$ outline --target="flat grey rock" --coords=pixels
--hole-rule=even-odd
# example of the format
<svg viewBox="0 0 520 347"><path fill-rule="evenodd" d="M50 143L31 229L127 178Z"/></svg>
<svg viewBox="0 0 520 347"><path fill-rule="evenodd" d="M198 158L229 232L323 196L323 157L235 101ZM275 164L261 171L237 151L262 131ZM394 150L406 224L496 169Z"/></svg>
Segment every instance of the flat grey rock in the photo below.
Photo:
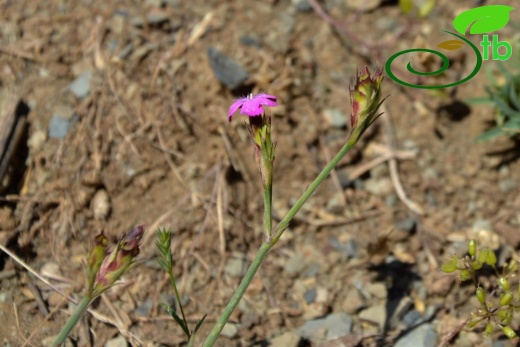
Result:
<svg viewBox="0 0 520 347"><path fill-rule="evenodd" d="M222 53L213 47L208 47L208 55L210 66L216 78L228 88L233 90L241 86L246 81L249 76L248 72L244 68L244 67L232 58Z"/></svg>

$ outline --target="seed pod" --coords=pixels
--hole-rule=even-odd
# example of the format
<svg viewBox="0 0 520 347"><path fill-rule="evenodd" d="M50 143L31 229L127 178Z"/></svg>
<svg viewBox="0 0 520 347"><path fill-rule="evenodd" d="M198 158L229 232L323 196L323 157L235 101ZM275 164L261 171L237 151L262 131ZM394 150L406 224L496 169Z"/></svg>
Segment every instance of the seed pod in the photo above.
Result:
<svg viewBox="0 0 520 347"><path fill-rule="evenodd" d="M511 314L509 309L500 309L502 310L498 310L497 313L498 317L502 320L506 319Z"/></svg>
<svg viewBox="0 0 520 347"><path fill-rule="evenodd" d="M515 332L511 327L507 326L503 326L502 329L505 335L510 339L512 339L516 337L517 336Z"/></svg>
<svg viewBox="0 0 520 347"><path fill-rule="evenodd" d="M492 250L488 250L486 261L487 264L493 267L496 265L497 260L495 252Z"/></svg>
<svg viewBox="0 0 520 347"><path fill-rule="evenodd" d="M466 324L466 327L469 329L471 329L475 327L481 322L483 318L479 316L477 316L473 318Z"/></svg>
<svg viewBox="0 0 520 347"><path fill-rule="evenodd" d="M488 251L489 251L486 247L479 252L477 259L477 261L481 263L485 263L487 259L488 255Z"/></svg>
<svg viewBox="0 0 520 347"><path fill-rule="evenodd" d="M446 273L452 273L456 271L457 269L456 259L454 258L452 258L449 262L442 265L440 270Z"/></svg>
<svg viewBox="0 0 520 347"><path fill-rule="evenodd" d="M473 257L476 255L477 247L477 243L475 239L470 239L468 242L468 252L472 258Z"/></svg>
<svg viewBox="0 0 520 347"><path fill-rule="evenodd" d="M518 272L518 263L515 259L511 260L507 266L508 273L509 272Z"/></svg>
<svg viewBox="0 0 520 347"><path fill-rule="evenodd" d="M485 337L490 337L492 334L494 330L494 328L492 324L493 323L488 323L486 326L484 333Z"/></svg>
<svg viewBox="0 0 520 347"><path fill-rule="evenodd" d="M499 277L498 280L498 284L504 291L508 291L510 288L509 282L507 278L505 277Z"/></svg>
<svg viewBox="0 0 520 347"><path fill-rule="evenodd" d="M461 270L459 274L459 279L461 282L469 280L472 278L471 274L469 270Z"/></svg>
<svg viewBox="0 0 520 347"><path fill-rule="evenodd" d="M482 268L482 263L481 263L476 260L471 263L472 267L474 270L478 270Z"/></svg>
<svg viewBox="0 0 520 347"><path fill-rule="evenodd" d="M503 293L500 299L500 304L501 306L505 306L509 305L514 297L512 292L510 291Z"/></svg>
<svg viewBox="0 0 520 347"><path fill-rule="evenodd" d="M486 299L485 294L485 292L483 288L482 287L478 287L476 290L476 294L478 301L482 304L484 304Z"/></svg>

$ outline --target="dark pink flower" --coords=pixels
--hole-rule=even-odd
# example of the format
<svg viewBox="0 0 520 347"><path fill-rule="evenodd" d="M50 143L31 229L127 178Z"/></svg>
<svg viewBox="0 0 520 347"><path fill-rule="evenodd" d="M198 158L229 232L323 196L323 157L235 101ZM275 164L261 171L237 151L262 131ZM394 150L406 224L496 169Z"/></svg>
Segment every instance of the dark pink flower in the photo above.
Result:
<svg viewBox="0 0 520 347"><path fill-rule="evenodd" d="M235 101L231 106L228 113L228 121L231 121L234 113L240 108L240 114L246 115L250 117L260 116L264 111L263 106L267 106L271 107L273 106L277 106L276 99L278 98L275 96L263 93L260 93L256 95L251 94L246 97L241 98Z"/></svg>

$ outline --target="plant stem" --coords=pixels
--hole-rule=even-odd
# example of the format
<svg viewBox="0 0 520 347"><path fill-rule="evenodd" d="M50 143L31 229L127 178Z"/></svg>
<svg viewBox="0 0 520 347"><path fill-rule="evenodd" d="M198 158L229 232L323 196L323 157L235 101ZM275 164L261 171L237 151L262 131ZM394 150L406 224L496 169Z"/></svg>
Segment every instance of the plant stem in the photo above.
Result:
<svg viewBox="0 0 520 347"><path fill-rule="evenodd" d="M252 280L261 263L272 246L271 243L263 242L259 249L255 258L246 273L240 284L234 293L229 302L206 339L202 347L208 347L213 346L221 331L244 294Z"/></svg>
<svg viewBox="0 0 520 347"><path fill-rule="evenodd" d="M73 313L64 326L50 347L55 347L59 346L64 343L65 340L71 331L86 311L88 307L93 300L89 295L85 295L76 307Z"/></svg>
<svg viewBox="0 0 520 347"><path fill-rule="evenodd" d="M169 273L169 275L171 283L173 287L178 305L181 312L182 318L184 322L186 327L188 327L187 323L183 309L180 297L176 284L173 272L173 270L170 266ZM187 337L190 338L190 336Z"/></svg>
<svg viewBox="0 0 520 347"><path fill-rule="evenodd" d="M262 244L255 257L238 287L208 336L204 342L203 347L209 347L213 345L233 311L237 306L252 280L261 263L269 251L276 243L288 226L290 222L295 215L337 164L356 143L355 138L351 136L348 141L336 155L327 165L318 176L309 186L306 190L277 226L267 241ZM266 202L269 197L269 212L270 210L271 189L264 191L264 197ZM266 220L267 203L264 213L264 225Z"/></svg>
<svg viewBox="0 0 520 347"><path fill-rule="evenodd" d="M351 148L358 142L351 136L347 142L336 155L325 167L313 182L309 186L293 206L287 213L273 231L271 240L269 244L273 245L277 242L291 221L304 204L339 162Z"/></svg>
<svg viewBox="0 0 520 347"><path fill-rule="evenodd" d="M268 237L271 235L272 223L272 184L264 189L264 229L266 237Z"/></svg>

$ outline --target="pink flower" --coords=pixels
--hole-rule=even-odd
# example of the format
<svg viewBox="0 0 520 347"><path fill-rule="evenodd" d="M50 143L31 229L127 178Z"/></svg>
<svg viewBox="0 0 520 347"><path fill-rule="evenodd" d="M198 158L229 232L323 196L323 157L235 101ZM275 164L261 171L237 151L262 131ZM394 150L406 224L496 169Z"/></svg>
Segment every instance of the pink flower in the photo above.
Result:
<svg viewBox="0 0 520 347"><path fill-rule="evenodd" d="M235 101L231 106L228 113L228 121L231 121L234 113L240 108L240 114L246 115L250 117L260 116L264 111L263 106L267 106L271 107L273 106L277 106L276 99L278 98L275 96L263 93L256 94L258 95L249 94L249 96L241 98Z"/></svg>

